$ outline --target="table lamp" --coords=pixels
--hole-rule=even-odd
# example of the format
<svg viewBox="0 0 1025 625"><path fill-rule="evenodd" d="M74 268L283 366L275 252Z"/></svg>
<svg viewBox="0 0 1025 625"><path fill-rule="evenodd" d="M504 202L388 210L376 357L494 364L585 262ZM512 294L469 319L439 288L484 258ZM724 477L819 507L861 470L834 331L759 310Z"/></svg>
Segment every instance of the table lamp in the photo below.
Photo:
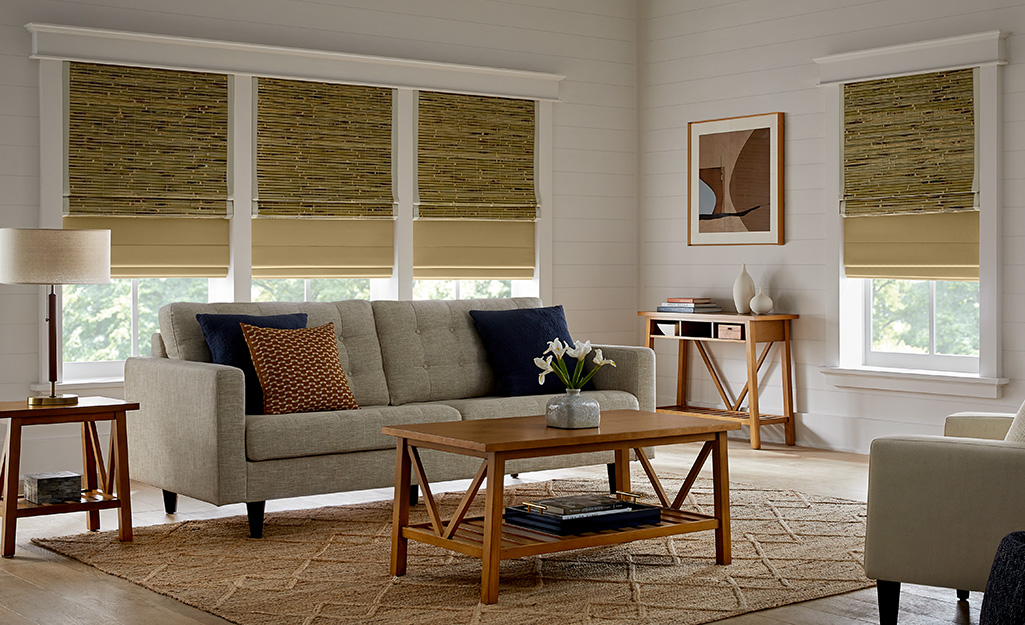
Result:
<svg viewBox="0 0 1025 625"><path fill-rule="evenodd" d="M56 285L75 284L101 284L110 282L110 230L74 230L1 228L0 233L0 283L42 285L48 286L48 347L50 394L28 397L28 405L72 405L78 402L78 395L56 393L57 371L57 308Z"/></svg>

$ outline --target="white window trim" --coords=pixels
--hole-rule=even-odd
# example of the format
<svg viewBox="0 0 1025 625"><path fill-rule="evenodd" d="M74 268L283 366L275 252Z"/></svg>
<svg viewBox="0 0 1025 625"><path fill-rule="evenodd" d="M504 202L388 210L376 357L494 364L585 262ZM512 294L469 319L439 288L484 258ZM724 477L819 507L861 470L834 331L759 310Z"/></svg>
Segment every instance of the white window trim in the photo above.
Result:
<svg viewBox="0 0 1025 625"><path fill-rule="evenodd" d="M33 37L32 59L40 60L40 228L61 228L64 187L66 97L63 85L63 61L106 63L229 74L232 86L229 190L235 207L252 206L254 180L252 150L234 148L252 145L255 125L255 76L264 76L395 88L395 151L396 185L395 270L391 279L371 279L371 299L412 299L412 226L415 197L415 106L417 89L536 100L537 104L536 184L541 205L537 228L535 278L516 287L514 296L540 296L544 302L551 300L553 109L564 76L558 74L348 54L323 51L35 23L25 25ZM235 210L230 222L231 257L228 277L211 281L210 301L248 302L251 298L251 210ZM40 353L45 353L46 323L40 322ZM98 364L95 372L82 374L102 380L105 365ZM38 372L41 380L48 375L42 358Z"/></svg>
<svg viewBox="0 0 1025 625"><path fill-rule="evenodd" d="M846 279L840 255L836 257L835 274L827 316L837 322L828 326L826 363L833 363L821 369L834 385L856 388L997 397L1008 380L1000 377L1002 359L1000 294L1002 286L1002 273L1000 224L1002 208L1002 142L1000 128L1002 117L1002 65L1006 64L1005 40L1009 33L998 30L968 35L833 55L814 59L820 70L820 85L824 96L823 161L837 164L824 172L824 196L827 205L838 203L842 193L842 134L843 112L842 86L845 82L964 68L978 67L976 110L980 204L980 240L988 243L980 246L980 354L978 374L962 374L930 371L886 370L865 366L863 359L865 334L864 330L865 292L862 281ZM843 250L843 222L838 210L826 237L826 249ZM976 395L980 386L995 394Z"/></svg>

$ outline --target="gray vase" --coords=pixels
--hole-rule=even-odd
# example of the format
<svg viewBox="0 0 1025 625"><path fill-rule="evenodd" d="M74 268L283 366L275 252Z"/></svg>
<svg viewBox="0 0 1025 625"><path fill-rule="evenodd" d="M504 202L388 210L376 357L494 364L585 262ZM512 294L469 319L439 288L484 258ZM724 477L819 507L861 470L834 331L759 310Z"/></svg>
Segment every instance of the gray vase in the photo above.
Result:
<svg viewBox="0 0 1025 625"><path fill-rule="evenodd" d="M590 397L581 396L580 389L567 389L565 394L554 397L547 402L546 409L546 426L565 429L597 428L600 422L600 409L597 400Z"/></svg>

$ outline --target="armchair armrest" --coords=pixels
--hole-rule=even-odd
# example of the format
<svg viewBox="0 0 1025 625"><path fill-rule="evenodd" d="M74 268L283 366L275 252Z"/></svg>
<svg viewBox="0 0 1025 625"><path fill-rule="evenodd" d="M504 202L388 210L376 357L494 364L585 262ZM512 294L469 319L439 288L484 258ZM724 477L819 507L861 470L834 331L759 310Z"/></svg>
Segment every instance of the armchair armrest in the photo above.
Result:
<svg viewBox="0 0 1025 625"><path fill-rule="evenodd" d="M944 428L944 436L953 437L976 438L998 440L1003 440L1009 429L1014 417L1014 413L960 412L946 417Z"/></svg>
<svg viewBox="0 0 1025 625"><path fill-rule="evenodd" d="M605 358L613 359L617 367L607 366L602 367L592 380L598 390L620 390L629 392L637 398L640 410L655 411L655 356L654 351L646 347L614 345L593 345L594 348L601 349Z"/></svg>
<svg viewBox="0 0 1025 625"><path fill-rule="evenodd" d="M244 392L244 376L240 369L223 365L164 358L133 357L125 361L125 396L140 404L140 410L128 413L131 473L134 479L177 493L219 505L246 501L246 470Z"/></svg>
<svg viewBox="0 0 1025 625"><path fill-rule="evenodd" d="M1020 479L1025 473L1025 443L919 436L915 437L885 437L873 441L870 454L865 573L871 578L968 590L984 590L998 543L1008 532L1022 529L1025 518L1025 491L1021 490Z"/></svg>

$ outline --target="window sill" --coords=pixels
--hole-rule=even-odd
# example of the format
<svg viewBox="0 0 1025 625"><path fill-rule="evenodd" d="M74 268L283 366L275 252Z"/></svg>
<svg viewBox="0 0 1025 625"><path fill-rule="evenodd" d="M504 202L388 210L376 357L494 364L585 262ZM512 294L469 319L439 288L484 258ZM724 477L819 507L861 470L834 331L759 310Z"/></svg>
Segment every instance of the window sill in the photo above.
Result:
<svg viewBox="0 0 1025 625"><path fill-rule="evenodd" d="M975 374L899 369L864 367L857 368L823 367L819 369L835 387L850 388L983 398L1001 398L1003 386L1009 383L1009 378L997 378L981 377Z"/></svg>
<svg viewBox="0 0 1025 625"><path fill-rule="evenodd" d="M123 395L124 389L124 382L123 378L115 378L101 378L81 379L57 383L56 388L57 392L65 392L77 394L81 394L108 393L115 390L119 395ZM30 390L34 392L48 393L50 389L49 383L30 384Z"/></svg>

